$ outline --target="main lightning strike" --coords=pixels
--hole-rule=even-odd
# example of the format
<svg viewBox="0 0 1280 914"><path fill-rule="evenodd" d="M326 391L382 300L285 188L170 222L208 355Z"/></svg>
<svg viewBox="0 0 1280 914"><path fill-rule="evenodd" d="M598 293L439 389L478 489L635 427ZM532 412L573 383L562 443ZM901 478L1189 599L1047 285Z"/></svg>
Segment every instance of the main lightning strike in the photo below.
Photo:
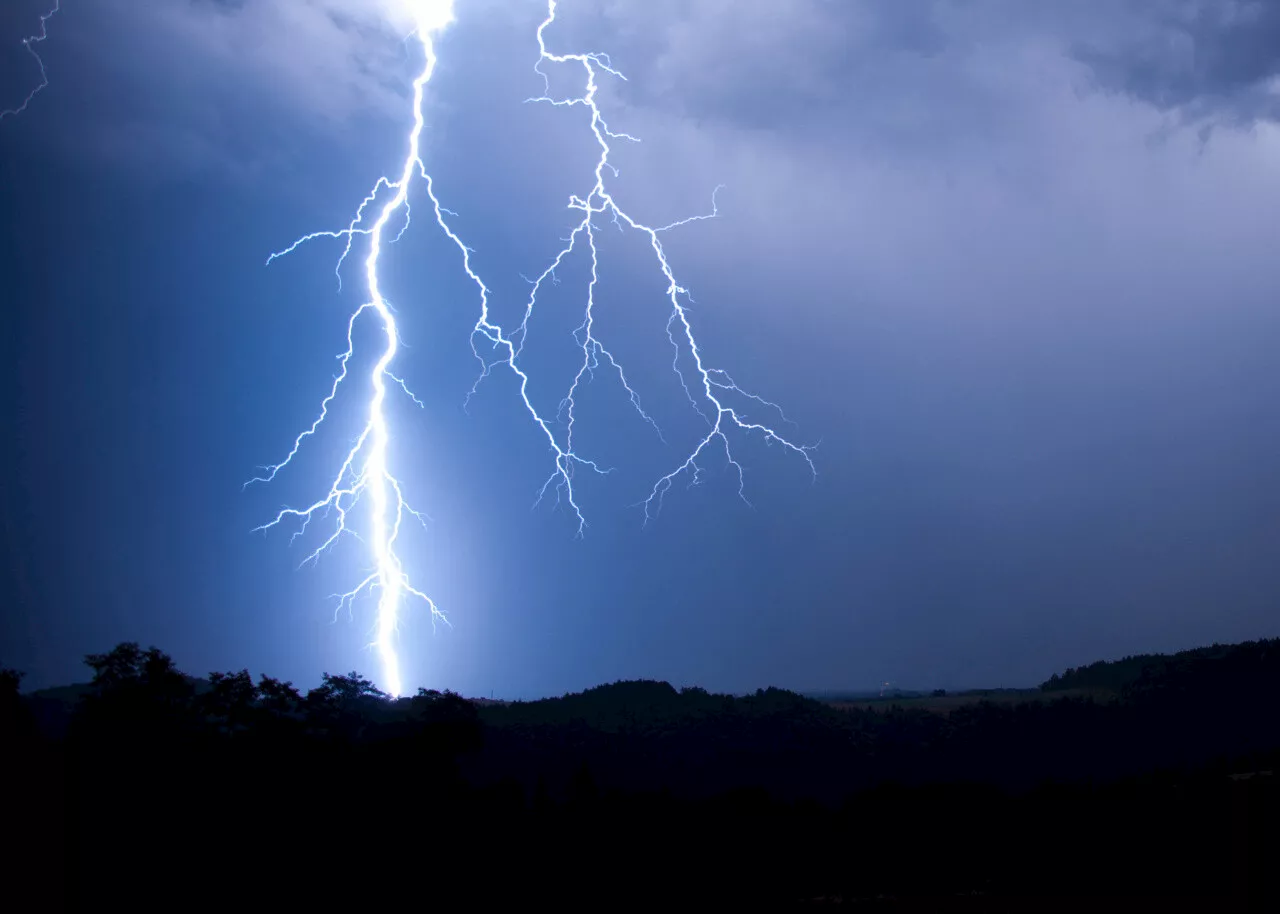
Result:
<svg viewBox="0 0 1280 914"><path fill-rule="evenodd" d="M292 251L304 242L318 237L345 238L346 245L336 270L350 254L355 235L368 236L369 252L363 264L368 300L353 312L347 326L347 348L339 358L340 368L314 422L298 435L286 457L249 482L269 482L295 458L306 439L316 434L348 373L348 364L354 352L354 327L363 314L375 315L383 332L383 349L369 376L373 392L367 404L365 424L323 497L306 508L284 508L274 519L255 529L265 531L290 518L302 521L294 536L303 533L317 514L337 514L333 532L303 562L313 562L347 533L366 543L373 561L373 570L352 589L338 596L338 610L349 608L362 593L378 594L374 645L381 661L384 690L394 697L402 694L402 676L395 644L402 598L414 596L427 605L433 620L448 621L432 599L412 583L395 548L406 513L425 523L425 516L408 506L400 483L388 466L389 427L385 409L388 381L402 389L419 407L423 405L390 369L399 347L398 326L380 288L379 263L387 225L403 209L406 226L409 218L408 194L414 174L422 176L436 210L437 219L466 255L465 246L445 224L421 156L424 92L437 64L432 36L452 22L452 0L409 0L415 26L413 34L422 45L425 63L413 84L413 124L408 137L408 151L397 180L380 178L345 230L307 234L282 251L271 255L267 262ZM349 515L366 496L369 502L368 528L364 537L357 535ZM367 210L383 191L393 194L380 208L371 226L363 226Z"/></svg>
<svg viewBox="0 0 1280 914"><path fill-rule="evenodd" d="M39 21L39 32L23 39L22 45L36 62L40 75L40 83L32 89L18 106L0 111L0 122L8 117L18 115L25 111L35 97L49 85L48 77L44 62L38 51L37 45L48 39L48 22L60 9L60 0L55 0L53 8L41 15Z"/></svg>
<svg viewBox="0 0 1280 914"><path fill-rule="evenodd" d="M472 347L482 367L468 400L497 365L505 365L516 375L521 400L554 454L554 468L537 495L539 502L552 487L573 513L580 536L587 525L573 486L579 467L606 474L612 471L579 454L574 441L577 391L603 364L615 373L637 414L662 438L661 428L645 409L619 361L595 333L595 312L599 267L595 216L608 214L620 231L626 226L645 235L667 284L668 337L675 351L672 366L692 406L707 421L707 431L675 469L660 478L642 503L646 522L660 509L664 494L683 473L699 483L703 453L719 442L738 476L740 498L746 501L744 471L731 450L729 432L754 433L799 455L816 474L809 446L795 444L766 423L753 421L727 398L735 396L781 413L777 405L739 387L726 371L706 366L687 312L688 291L677 282L658 236L681 225L718 216L713 192L711 212L655 227L637 221L618 205L608 189L604 172L618 173L610 161L610 140L639 141L609 128L596 100L600 72L625 80L603 53L553 55L546 47L545 32L555 21L556 1L548 0L548 15L536 31L540 54L535 70L544 78L544 94L534 99L558 107L586 107L592 131L600 152L589 193L570 197L569 206L583 215L547 268L533 281L521 323L509 334L491 317L488 288L471 266L471 251L449 225L420 154L423 95L437 62L431 36L452 22L452 0L409 0L426 61L413 86L413 125L408 138L409 149L398 179L380 178L344 229L309 233L268 258L267 264L320 237L346 242L334 270L341 287L341 270L358 236L369 238L364 274L370 298L349 317L346 350L339 358L340 367L313 423L298 435L286 457L249 482L268 482L293 461L306 439L317 433L348 374L357 319L371 311L380 322L386 344L369 378L373 389L363 430L347 454L324 496L305 509L286 508L257 530L267 530L290 518L301 521L296 538L319 513L338 515L333 531L303 562L315 561L345 533L359 538L347 518L365 495L370 501L368 542L375 569L350 591L337 595L339 611L365 592L379 593L375 645L382 660L385 689L394 696L401 694L402 680L394 642L402 596L416 596L429 607L433 620L447 621L432 599L412 584L394 549L405 513L426 520L405 502L401 485L387 466L388 425L384 409L389 380L422 406L390 367L399 347L397 323L380 290L378 269L384 236L393 217L403 209L402 234L409 222L409 191L414 174L421 176L437 224L460 251L463 269L479 291L480 313L472 332ZM574 333L583 357L553 419L541 414L529 395L530 378L520 360L540 289L581 243L590 255L590 275L582 321ZM553 99L544 63L581 64L587 80L582 96ZM679 364L686 351L692 359L698 382L691 388ZM393 194L367 226L366 213L386 191ZM481 339L498 355L487 359L481 352Z"/></svg>
<svg viewBox="0 0 1280 914"><path fill-rule="evenodd" d="M700 482L700 458L718 442L738 476L738 496L746 500L744 470L732 452L729 432L755 433L801 457L816 476L810 445L798 445L764 422L751 420L730 398L737 397L775 411L784 421L789 422L777 405L741 388L726 371L708 366L698 345L685 302L691 300L688 290L677 282L659 237L665 231L719 215L712 192L712 212L656 227L639 222L620 207L606 185L606 170L617 178L618 170L610 161L611 141L640 142L635 136L610 130L597 101L600 73L625 80L605 53L555 54L548 50L544 34L556 19L557 0L548 0L548 13L536 32L540 54L534 69L544 80L544 94L527 101L547 103L556 107L584 107L589 114L591 131L600 150L594 171L594 184L585 196L571 195L567 208L582 212L582 217L548 267L534 279L520 326L509 336L489 320L486 307L473 333L473 349L477 337L487 340L500 356L488 361L477 351L482 367L477 386L503 362L519 375L524 404L550 440L556 466L538 493L539 501L553 485L575 514L580 535L587 524L574 494L574 470L579 466L609 472L577 453L574 442L576 395L585 378L591 378L603 361L616 375L637 414L662 438L661 429L645 409L617 359L597 336L594 327L599 264L594 217L608 215L620 232L624 225L645 235L667 284L666 297L671 307L666 330L675 353L671 364L691 405L707 421L707 430L674 470L659 478L641 504L646 524L660 509L665 494L680 476L688 473L691 486ZM520 366L520 357L540 290L582 242L589 255L590 270L583 319L573 334L583 356L578 368L556 414L562 418L563 440L559 440L531 403L527 393L528 377ZM585 88L580 96L559 99L551 97L550 80L543 67L547 63L581 65L585 75ZM692 390L679 364L682 354L690 355L697 378Z"/></svg>

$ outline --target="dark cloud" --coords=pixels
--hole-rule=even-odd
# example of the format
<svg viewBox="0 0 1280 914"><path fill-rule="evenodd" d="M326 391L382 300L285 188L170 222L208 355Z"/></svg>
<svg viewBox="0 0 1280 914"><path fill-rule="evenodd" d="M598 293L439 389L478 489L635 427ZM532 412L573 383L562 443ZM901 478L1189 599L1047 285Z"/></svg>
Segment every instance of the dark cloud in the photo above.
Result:
<svg viewBox="0 0 1280 914"><path fill-rule="evenodd" d="M629 81L609 88L627 105L661 111L709 126L789 135L793 141L828 141L834 131L855 145L897 155L913 155L1006 129L1009 91L1021 77L1005 58L1010 33L996 3L962 7L946 0L912 3L846 3L827 0L798 0L783 4L751 0L714 0L693 4L656 0L642 11L632 3L609 3L580 14L572 7L554 41L609 47Z"/></svg>
<svg viewBox="0 0 1280 914"><path fill-rule="evenodd" d="M1192 120L1225 120L1241 122L1280 118L1280 91L1275 82L1280 73L1280 3L1275 0L1208 0L1194 3L1144 2L1129 7L1127 27L1116 39L1077 42L1074 57L1089 66L1102 88L1126 93L1165 110L1175 110Z"/></svg>

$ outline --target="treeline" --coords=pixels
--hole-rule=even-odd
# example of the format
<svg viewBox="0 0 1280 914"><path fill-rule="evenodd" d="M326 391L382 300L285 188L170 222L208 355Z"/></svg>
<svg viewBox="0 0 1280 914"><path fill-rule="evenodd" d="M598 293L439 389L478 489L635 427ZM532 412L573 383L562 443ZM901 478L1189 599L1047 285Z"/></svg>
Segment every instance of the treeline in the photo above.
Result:
<svg viewBox="0 0 1280 914"><path fill-rule="evenodd" d="M903 896L929 896L925 909L1034 909L1035 897L1131 894L1202 899L1207 910L1232 910L1272 892L1275 808L1271 772L1280 758L1280 642L1262 641L1177 655L1128 681L1113 701L1071 697L1013 705L976 702L943 715L923 710L845 710L777 688L736 697L656 682L621 682L543 701L479 705L450 692L425 691L391 702L360 674L329 675L307 692L279 680L236 671L198 679L182 674L164 652L128 643L86 659L93 679L68 708L20 693L17 673L0 674L0 731L9 768L10 830L23 838L11 872L68 907L93 908L127 898L134 908L285 904L330 910L344 903L390 903L397 909L539 901L604 910L645 903L790 904L823 896L901 909Z"/></svg>
<svg viewBox="0 0 1280 914"><path fill-rule="evenodd" d="M1120 693L1146 680L1161 680L1174 673L1207 663L1217 670L1223 670L1231 665L1232 658L1253 652L1276 651L1280 646L1280 639L1265 639L1236 645L1213 644L1209 646L1181 651L1172 655L1156 654L1128 655L1118 660L1094 662L1085 666L1069 668L1060 674L1056 673L1039 686L1045 692L1071 690L1098 690ZM1223 665L1214 661L1227 661Z"/></svg>

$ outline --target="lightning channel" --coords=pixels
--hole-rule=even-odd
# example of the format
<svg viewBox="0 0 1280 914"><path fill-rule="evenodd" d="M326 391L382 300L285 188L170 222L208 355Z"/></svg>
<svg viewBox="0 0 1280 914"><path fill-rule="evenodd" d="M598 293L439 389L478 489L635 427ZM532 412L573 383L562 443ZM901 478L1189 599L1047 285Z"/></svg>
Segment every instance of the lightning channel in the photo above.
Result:
<svg viewBox="0 0 1280 914"><path fill-rule="evenodd" d="M334 518L328 536L303 561L303 565L316 561L346 535L357 539L367 548L373 569L348 591L335 595L337 611L350 610L358 597L377 595L377 609L373 644L381 664L383 689L394 698L402 694L403 680L396 639L403 601L414 597L427 607L433 621L449 622L434 600L414 584L395 548L405 519L411 517L425 525L427 516L408 505L401 483L389 467L388 448L391 435L386 406L388 390L394 385L421 408L423 404L391 369L400 345L397 321L381 290L379 271L383 245L393 219L403 210L403 223L393 242L409 222L409 194L414 177L423 178L438 221L466 256L468 249L446 224L422 158L421 144L425 123L423 108L425 89L435 70L437 60L433 37L452 22L452 0L407 0L416 25L412 34L422 46L424 64L412 85L413 121L407 137L408 149L397 178L380 177L344 229L309 233L268 258L267 264L318 238L340 239L346 243L334 271L341 286L341 267L352 253L356 236L367 238L368 248L362 272L368 299L351 314L347 325L346 350L338 356L339 369L314 421L297 436L285 457L245 484L270 482L291 463L309 438L319 432L342 385L349 379L349 363L355 352L355 328L360 320L375 320L381 331L381 351L368 377L371 392L364 409L365 425L329 482L328 490L305 508L286 507L256 531L267 531L289 520L296 524L295 539L319 516ZM367 508L363 526L353 516L357 507ZM468 264L467 273L486 291Z"/></svg>
<svg viewBox="0 0 1280 914"><path fill-rule="evenodd" d="M285 508L256 530L267 531L289 520L296 524L295 539L318 517L334 518L328 535L302 562L315 562L347 535L365 544L373 569L348 591L335 595L339 612L366 594L378 595L375 646L382 663L384 689L394 696L402 693L402 678L395 640L403 600L414 596L428 606L433 621L448 621L434 601L412 583L395 548L404 519L429 520L406 502L401 483L388 466L389 427L385 407L388 390L394 385L420 407L421 402L391 367L400 345L396 320L379 287L379 264L389 227L403 209L395 242L410 223L410 186L420 177L436 223L459 251L463 271L478 289L480 309L471 336L471 348L481 367L466 402L499 366L513 372L522 403L547 443L554 465L536 495L535 506L553 492L558 504L568 505L580 537L588 524L574 485L580 471L608 474L613 470L579 451L575 435L578 427L577 395L602 370L612 375L625 392L635 413L665 443L663 430L644 406L624 367L596 330L600 265L597 218L607 217L619 231L636 231L647 241L666 284L667 334L674 353L671 365L691 406L706 422L704 433L673 469L658 479L642 502L645 524L658 513L668 489L684 475L693 486L700 481L706 454L718 446L738 475L738 496L745 499L745 470L734 454L730 437L756 435L801 457L816 477L811 445L798 444L776 429L777 420L751 418L746 411L757 407L789 423L778 405L740 387L728 373L705 362L687 309L693 298L677 280L660 236L695 221L717 218L719 186L713 191L711 211L655 227L638 221L615 201L606 175L619 176L610 159L613 141L640 142L635 136L611 130L597 100L602 76L626 80L604 53L555 54L547 48L546 33L556 20L557 3L551 0L536 33L540 56L533 69L543 78L544 93L527 101L586 110L598 154L589 191L569 198L568 208L582 215L544 271L532 279L520 321L513 331L505 330L491 313L491 292L471 264L473 252L445 218L456 214L442 205L421 155L424 92L437 64L433 35L452 22L452 0L410 0L425 66L413 83L413 121L399 177L380 177L345 227L308 233L266 259L269 264L314 240L329 239L344 243L333 272L341 289L343 264L353 255L358 237L368 240L363 275L368 297L348 318L346 349L338 356L339 368L313 422L298 434L285 457L245 484L271 482L282 472L323 425L344 382L355 350L355 328L361 319L376 319L384 345L369 377L371 388L363 428L331 479L327 492L304 508ZM544 414L534 403L522 355L541 292L558 281L557 271L578 253L587 258L590 268L581 321L572 333L581 354L573 378L553 414ZM546 64L580 65L586 82L580 96L552 98ZM367 501L367 525L358 533L354 510Z"/></svg>
<svg viewBox="0 0 1280 914"><path fill-rule="evenodd" d="M38 45L48 39L48 23L60 10L60 0L54 0L53 7L39 17L39 31L23 39L22 43L25 49L36 62L40 75L40 83L32 89L18 106L0 111L0 120L23 113L31 103L49 84L48 76L43 59L39 52Z"/></svg>
<svg viewBox="0 0 1280 914"><path fill-rule="evenodd" d="M594 182L584 195L571 195L567 208L582 215L544 271L532 280L521 323L507 335L484 312L473 333L473 346L482 366L472 392L503 362L518 375L525 406L549 438L555 466L538 493L539 502L551 488L572 509L580 536L586 524L574 490L575 471L582 466L600 472L609 471L579 452L575 441L577 393L603 367L616 378L638 416L665 442L659 425L643 406L622 365L597 334L595 320L600 270L596 218L607 218L616 229L638 232L648 243L666 285L665 300L669 310L666 329L673 351L672 367L692 408L706 421L705 431L670 471L660 477L637 507L642 507L646 525L660 510L666 493L677 480L687 476L690 485L698 485L708 453L719 448L737 475L739 497L747 504L744 467L736 458L730 436L756 436L801 458L816 478L811 445L798 444L777 429L778 420L793 425L777 404L739 386L727 371L709 365L698 343L687 306L693 299L676 277L662 243L662 234L694 222L718 217L716 198L720 186L713 191L711 211L655 227L641 222L622 208L610 191L609 178L620 174L610 160L614 142L639 143L638 137L611 129L598 102L601 78L627 79L604 53L555 53L547 47L546 33L556 21L557 1L548 0L547 15L536 31L539 55L533 69L543 79L543 93L526 101L585 111L598 153L593 172ZM572 334L582 354L576 372L558 407L555 428L537 412L528 395L528 376L520 364L526 338L541 292L557 281L557 272L577 251L584 251L590 267L582 321ZM582 94L553 98L549 75L544 68L550 64L579 66L584 78ZM766 418L754 418L747 410L761 408ZM481 354L485 341L496 357ZM692 366L691 374L681 367L682 358Z"/></svg>

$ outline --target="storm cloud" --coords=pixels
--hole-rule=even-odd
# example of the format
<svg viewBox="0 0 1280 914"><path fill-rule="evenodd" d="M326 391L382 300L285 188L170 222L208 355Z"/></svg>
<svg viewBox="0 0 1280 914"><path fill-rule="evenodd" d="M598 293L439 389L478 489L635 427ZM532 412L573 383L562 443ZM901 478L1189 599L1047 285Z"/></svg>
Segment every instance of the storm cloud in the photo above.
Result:
<svg viewBox="0 0 1280 914"><path fill-rule="evenodd" d="M1262 119L1275 121L1280 111L1280 4L1272 0L1195 0L1191 2L1165 3L1143 0L1117 4L1115 34L1108 40L1077 43L1074 54L1093 70L1101 87L1130 94L1163 110L1176 109L1195 121L1229 120L1243 126Z"/></svg>

